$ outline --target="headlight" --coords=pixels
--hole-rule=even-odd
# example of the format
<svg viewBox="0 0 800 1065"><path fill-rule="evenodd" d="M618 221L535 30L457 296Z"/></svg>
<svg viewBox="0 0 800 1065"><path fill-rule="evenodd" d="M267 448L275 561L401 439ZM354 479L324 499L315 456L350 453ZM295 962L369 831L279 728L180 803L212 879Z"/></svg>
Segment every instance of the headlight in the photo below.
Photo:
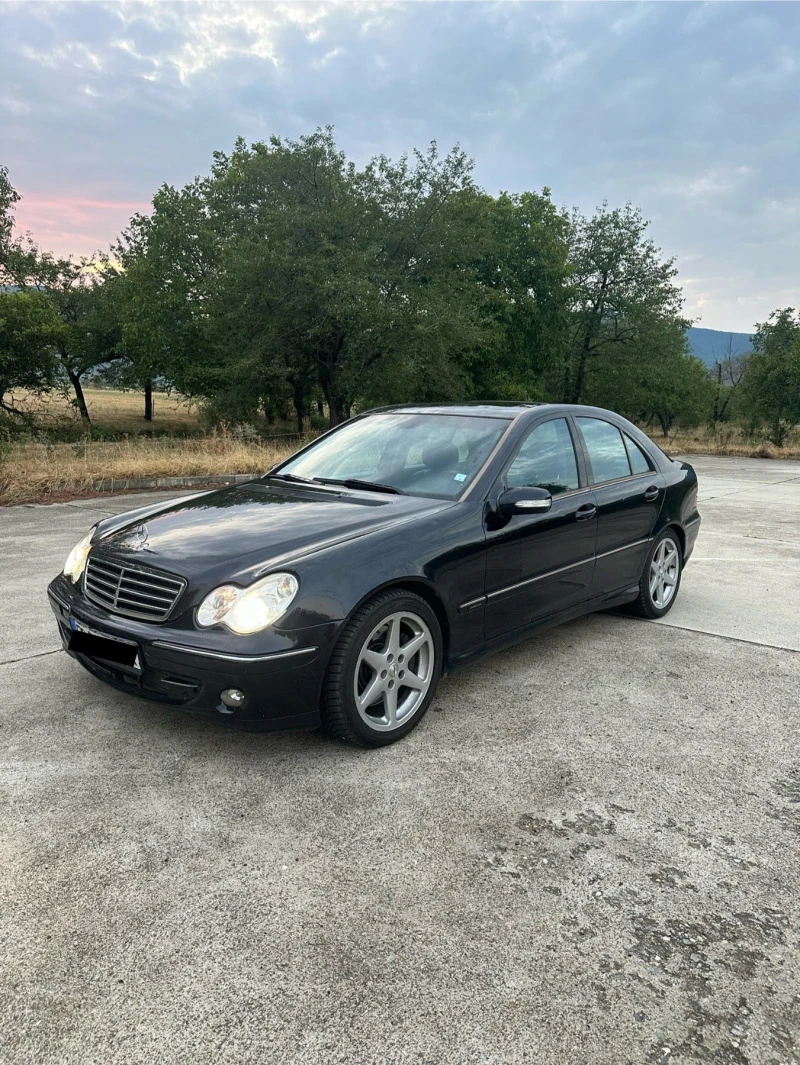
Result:
<svg viewBox="0 0 800 1065"><path fill-rule="evenodd" d="M282 616L296 596L299 586L297 579L290 573L274 573L245 589L238 588L232 585L221 586L212 591L203 601L197 611L197 622L202 627L209 627L218 624L223 624L235 633L243 635L251 634L262 630Z"/></svg>
<svg viewBox="0 0 800 1065"><path fill-rule="evenodd" d="M63 574L71 578L74 584L79 580L83 572L90 549L91 543L96 527L95 526L77 543L70 553L64 566Z"/></svg>

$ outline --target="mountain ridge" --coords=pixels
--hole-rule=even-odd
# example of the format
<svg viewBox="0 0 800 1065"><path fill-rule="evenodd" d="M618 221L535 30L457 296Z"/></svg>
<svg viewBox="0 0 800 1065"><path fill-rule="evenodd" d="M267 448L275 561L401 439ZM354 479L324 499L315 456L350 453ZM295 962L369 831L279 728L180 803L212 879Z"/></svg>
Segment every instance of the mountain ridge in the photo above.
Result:
<svg viewBox="0 0 800 1065"><path fill-rule="evenodd" d="M690 346L692 354L700 359L706 366L710 367L714 365L715 361L725 359L729 354L736 355L752 351L751 334L731 331L716 330L692 326L687 329L686 333Z"/></svg>

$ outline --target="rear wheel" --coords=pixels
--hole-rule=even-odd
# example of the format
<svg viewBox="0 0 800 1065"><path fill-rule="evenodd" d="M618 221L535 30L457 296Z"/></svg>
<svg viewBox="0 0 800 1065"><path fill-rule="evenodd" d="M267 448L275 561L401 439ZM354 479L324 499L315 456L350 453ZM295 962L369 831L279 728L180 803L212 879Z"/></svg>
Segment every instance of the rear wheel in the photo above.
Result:
<svg viewBox="0 0 800 1065"><path fill-rule="evenodd" d="M323 726L330 735L363 746L383 746L398 740L418 724L432 701L441 670L442 654L441 633L436 614L420 596L400 590L391 590L373 597L349 619L331 657L323 694Z"/></svg>
<svg viewBox="0 0 800 1065"><path fill-rule="evenodd" d="M679 591L682 569L682 553L676 534L671 530L667 530L654 542L647 557L640 581L638 598L628 607L628 612L644 618L654 619L664 616L672 607Z"/></svg>

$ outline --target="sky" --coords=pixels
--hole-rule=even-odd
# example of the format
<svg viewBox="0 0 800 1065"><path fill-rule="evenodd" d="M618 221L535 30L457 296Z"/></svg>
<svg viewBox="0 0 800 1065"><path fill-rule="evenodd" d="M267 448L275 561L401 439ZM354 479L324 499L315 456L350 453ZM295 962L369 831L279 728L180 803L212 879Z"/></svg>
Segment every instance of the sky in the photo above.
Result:
<svg viewBox="0 0 800 1065"><path fill-rule="evenodd" d="M134 211L145 210L160 183L180 185L209 169L213 150L229 150L238 134L252 142L277 134L293 138L331 123L339 146L359 165L378 152L394 156L436 140L444 150L458 142L475 160L475 179L489 192L550 188L557 204L589 211L603 201L640 206L663 253L676 258L688 315L703 327L748 332L774 309L800 302L800 3L437 3L286 3L0 2L0 157L22 197L16 220L42 247L64 255L106 249Z"/></svg>

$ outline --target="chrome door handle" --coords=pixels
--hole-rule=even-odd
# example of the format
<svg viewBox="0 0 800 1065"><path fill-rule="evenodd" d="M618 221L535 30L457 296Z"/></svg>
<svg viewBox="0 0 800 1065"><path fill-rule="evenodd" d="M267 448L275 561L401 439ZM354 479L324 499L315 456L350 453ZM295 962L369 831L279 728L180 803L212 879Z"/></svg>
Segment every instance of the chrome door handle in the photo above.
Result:
<svg viewBox="0 0 800 1065"><path fill-rule="evenodd" d="M597 507L593 504L583 504L575 513L575 520L580 521L589 520L595 516L597 512Z"/></svg>
<svg viewBox="0 0 800 1065"><path fill-rule="evenodd" d="M654 500L658 497L659 493L659 488L656 486L651 486L646 489L644 495L644 499L649 502Z"/></svg>

